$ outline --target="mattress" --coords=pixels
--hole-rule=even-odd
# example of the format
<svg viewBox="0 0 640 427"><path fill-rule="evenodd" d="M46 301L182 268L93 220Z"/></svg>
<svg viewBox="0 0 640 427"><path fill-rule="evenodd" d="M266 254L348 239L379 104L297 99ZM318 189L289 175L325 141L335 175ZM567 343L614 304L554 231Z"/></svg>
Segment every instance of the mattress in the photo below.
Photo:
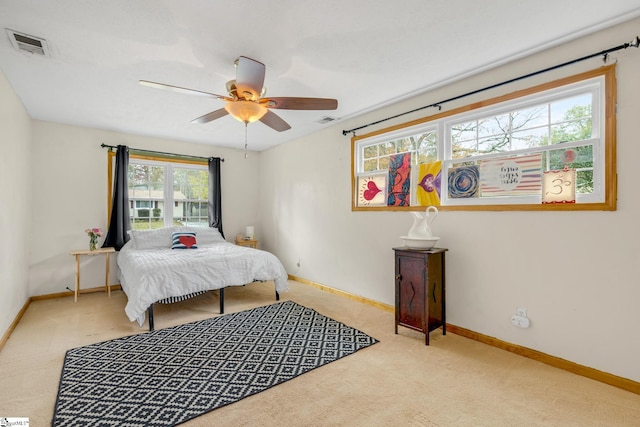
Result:
<svg viewBox="0 0 640 427"><path fill-rule="evenodd" d="M262 250L239 246L225 241L198 245L198 249L177 249L163 248L137 249L130 240L120 251L117 257L118 274L122 288L129 299L124 310L131 321L136 321L142 326L147 308L158 301L231 286L240 286L257 281L273 281L277 292L287 291L287 274L282 264L275 255Z"/></svg>

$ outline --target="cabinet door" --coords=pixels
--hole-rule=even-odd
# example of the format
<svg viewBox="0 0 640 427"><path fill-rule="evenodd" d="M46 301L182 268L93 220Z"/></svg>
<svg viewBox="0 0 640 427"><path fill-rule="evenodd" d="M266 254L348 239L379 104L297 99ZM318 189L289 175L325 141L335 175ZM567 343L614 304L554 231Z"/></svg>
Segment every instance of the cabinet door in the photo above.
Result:
<svg viewBox="0 0 640 427"><path fill-rule="evenodd" d="M428 306L428 319L429 331L430 331L442 325L443 317L442 308L443 310L443 288L442 279L443 275L442 268L442 258L443 254L434 254L429 256L427 271L428 289L426 299Z"/></svg>
<svg viewBox="0 0 640 427"><path fill-rule="evenodd" d="M399 279L398 280L398 301L399 317L398 321L403 324L411 326L423 330L425 326L425 267L423 257L405 256L398 256L397 263Z"/></svg>

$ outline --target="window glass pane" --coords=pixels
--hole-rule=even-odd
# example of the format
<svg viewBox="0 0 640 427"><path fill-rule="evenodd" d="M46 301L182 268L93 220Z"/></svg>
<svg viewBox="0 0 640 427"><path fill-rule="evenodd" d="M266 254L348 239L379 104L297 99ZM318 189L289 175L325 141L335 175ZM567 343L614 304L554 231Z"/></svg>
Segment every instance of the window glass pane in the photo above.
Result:
<svg viewBox="0 0 640 427"><path fill-rule="evenodd" d="M388 142L386 143L379 144L379 151L380 155L396 154L396 149L395 142Z"/></svg>
<svg viewBox="0 0 640 427"><path fill-rule="evenodd" d="M478 122L474 121L467 122L458 124L451 126L451 134L452 144L456 145L462 142L471 140L475 140L477 136L477 123Z"/></svg>
<svg viewBox="0 0 640 427"><path fill-rule="evenodd" d="M164 227L167 222L176 225L186 224L207 226L208 172L205 167L197 168L184 168L170 162L164 162L160 165L152 165L145 163L137 163L131 159L129 167L129 188L131 224L133 229L150 229ZM165 175L173 173L173 179L165 196Z"/></svg>
<svg viewBox="0 0 640 427"><path fill-rule="evenodd" d="M383 157L379 159L379 165L378 170L385 170L389 168L390 158L388 157Z"/></svg>
<svg viewBox="0 0 640 427"><path fill-rule="evenodd" d="M368 171L374 171L378 170L378 158L370 160L365 160L364 163L364 171L370 172Z"/></svg>
<svg viewBox="0 0 640 427"><path fill-rule="evenodd" d="M557 143L584 140L592 138L592 122L590 118L582 119L563 122L551 127L552 138L551 142L553 144Z"/></svg>
<svg viewBox="0 0 640 427"><path fill-rule="evenodd" d="M175 167L173 175L175 200L179 201L178 205L173 211L174 223L178 223L186 225L201 225L207 223L208 174L207 170L198 170Z"/></svg>
<svg viewBox="0 0 640 427"><path fill-rule="evenodd" d="M412 153L412 164L422 164L432 162L437 160L437 132L430 131L416 135L411 137L411 147L406 150Z"/></svg>
<svg viewBox="0 0 640 427"><path fill-rule="evenodd" d="M548 104L519 110L511 113L512 120L512 124L511 126L513 130L517 130L541 126L545 126L549 123Z"/></svg>
<svg viewBox="0 0 640 427"><path fill-rule="evenodd" d="M438 131L431 130L400 138L396 138L386 142L372 145L363 145L359 148L362 161L362 167L358 168L359 172L375 172L384 171L389 169L390 157L397 154L406 153L411 153L411 164L421 164L435 161L438 157L437 152L438 138L437 140Z"/></svg>
<svg viewBox="0 0 640 427"><path fill-rule="evenodd" d="M577 170L576 185L576 192L582 194L589 194L593 193L594 189L593 180L593 170Z"/></svg>
<svg viewBox="0 0 640 427"><path fill-rule="evenodd" d="M509 132L510 126L510 114L504 114L502 115L485 118L478 121L478 138L496 135L502 135Z"/></svg>
<svg viewBox="0 0 640 427"><path fill-rule="evenodd" d="M373 157L377 157L378 153L378 146L376 145L370 145L372 146L365 147L363 151L363 156L366 160Z"/></svg>
<svg viewBox="0 0 640 427"><path fill-rule="evenodd" d="M553 150L549 152L550 161L549 166L549 170L556 170L564 168L566 165L571 168L581 169L586 168L593 168L593 145L587 145L573 148L568 150L563 149Z"/></svg>
<svg viewBox="0 0 640 427"><path fill-rule="evenodd" d="M129 198L132 202L130 206L131 223L132 229L142 229L159 228L163 226L160 204L164 197L164 168L161 166L155 166L130 162L128 171L129 179Z"/></svg>
<svg viewBox="0 0 640 427"><path fill-rule="evenodd" d="M503 135L498 135L480 139L478 142L477 152L471 154L484 154L507 151L511 148L510 147L508 135L502 134Z"/></svg>
<svg viewBox="0 0 640 427"><path fill-rule="evenodd" d="M512 140L510 146L510 150L516 150L539 147L545 145L548 140L548 127L543 127L541 128L534 128L516 132L513 133Z"/></svg>
<svg viewBox="0 0 640 427"><path fill-rule="evenodd" d="M457 142L456 144L452 144L452 158L455 159L462 158L478 154L477 140L473 139L474 140L469 140Z"/></svg>
<svg viewBox="0 0 640 427"><path fill-rule="evenodd" d="M413 150L415 146L415 137L408 137L402 139L398 141L397 146L397 151L398 153L409 152Z"/></svg>
<svg viewBox="0 0 640 427"><path fill-rule="evenodd" d="M426 149L431 150L435 150L437 147L437 132L430 132L420 135L416 145L417 149L422 150Z"/></svg>
<svg viewBox="0 0 640 427"><path fill-rule="evenodd" d="M551 119L551 123L557 123L568 119L569 118L584 118L591 117L592 95L590 93L576 96L553 102L550 105Z"/></svg>

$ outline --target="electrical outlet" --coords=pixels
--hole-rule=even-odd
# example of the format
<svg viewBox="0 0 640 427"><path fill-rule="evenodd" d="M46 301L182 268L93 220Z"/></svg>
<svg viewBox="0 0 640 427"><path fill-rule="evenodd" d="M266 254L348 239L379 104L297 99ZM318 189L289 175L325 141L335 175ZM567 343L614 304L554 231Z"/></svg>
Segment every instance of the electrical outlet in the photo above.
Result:
<svg viewBox="0 0 640 427"><path fill-rule="evenodd" d="M528 318L526 317L521 316L517 315L513 315L511 318L511 323L515 326L521 328L527 328L530 326L530 322Z"/></svg>
<svg viewBox="0 0 640 427"><path fill-rule="evenodd" d="M516 315L519 316L523 317L527 317L527 310L528 309L519 307L520 308L516 308Z"/></svg>

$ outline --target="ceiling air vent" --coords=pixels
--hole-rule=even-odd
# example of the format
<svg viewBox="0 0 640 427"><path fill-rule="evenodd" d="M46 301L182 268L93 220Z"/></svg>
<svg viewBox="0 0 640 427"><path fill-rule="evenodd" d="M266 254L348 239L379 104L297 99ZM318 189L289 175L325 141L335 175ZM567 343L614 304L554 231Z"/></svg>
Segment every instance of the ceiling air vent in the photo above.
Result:
<svg viewBox="0 0 640 427"><path fill-rule="evenodd" d="M36 55L49 56L48 48L46 40L15 31L10 29L6 29L12 44L16 49Z"/></svg>
<svg viewBox="0 0 640 427"><path fill-rule="evenodd" d="M319 120L318 123L323 124L325 124L333 121L337 119L334 118L329 116L325 116Z"/></svg>

